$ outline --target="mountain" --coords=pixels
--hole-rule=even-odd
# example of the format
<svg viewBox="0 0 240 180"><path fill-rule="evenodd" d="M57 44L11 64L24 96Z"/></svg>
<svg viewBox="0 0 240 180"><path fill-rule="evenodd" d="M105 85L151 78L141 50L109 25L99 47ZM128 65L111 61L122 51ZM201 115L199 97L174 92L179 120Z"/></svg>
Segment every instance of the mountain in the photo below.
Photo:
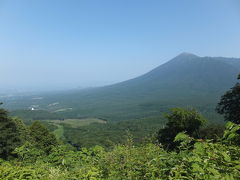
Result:
<svg viewBox="0 0 240 180"><path fill-rule="evenodd" d="M24 101L26 105L38 104L40 108L55 111L67 117L72 116L76 117L91 116L95 116L113 120L118 120L136 118L161 114L163 112L172 107L181 106L189 106L194 107L206 114L214 114L214 109L221 95L236 83L236 78L240 71L240 59L234 58L212 57L201 57L188 53L182 53L166 63L139 77L123 82L108 86L78 91L68 92L48 95L44 95L42 99L35 100L31 100L27 103ZM53 106L51 106L52 103L57 103Z"/></svg>

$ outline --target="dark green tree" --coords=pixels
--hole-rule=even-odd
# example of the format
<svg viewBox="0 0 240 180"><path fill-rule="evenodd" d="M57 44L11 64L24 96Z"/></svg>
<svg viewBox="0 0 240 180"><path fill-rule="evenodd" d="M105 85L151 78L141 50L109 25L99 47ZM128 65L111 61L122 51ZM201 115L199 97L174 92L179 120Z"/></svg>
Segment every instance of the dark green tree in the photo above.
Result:
<svg viewBox="0 0 240 180"><path fill-rule="evenodd" d="M18 130L19 131L21 140L24 142L28 141L32 141L32 139L30 135L30 131L28 127L29 126L26 126L22 120L20 118L16 117L12 117L12 118L15 122L17 126Z"/></svg>
<svg viewBox="0 0 240 180"><path fill-rule="evenodd" d="M53 147L57 145L58 143L56 137L51 133L49 131L43 124L38 121L35 121L30 127L30 135L33 140L33 142L37 148L41 149L42 150L46 153L49 154Z"/></svg>
<svg viewBox="0 0 240 180"><path fill-rule="evenodd" d="M224 124L208 124L208 125L201 128L199 132L199 138L204 139L210 139L215 141L219 140L220 137L221 139L224 133L225 128Z"/></svg>
<svg viewBox="0 0 240 180"><path fill-rule="evenodd" d="M0 158L7 159L14 154L12 154L12 153L16 147L20 146L23 142L21 138L21 134L20 130L17 125L16 121L8 116L8 112L6 110L2 109L0 109Z"/></svg>
<svg viewBox="0 0 240 180"><path fill-rule="evenodd" d="M177 143L173 142L176 135L181 132L184 132L190 136L194 137L198 137L198 133L200 128L206 121L206 119L200 114L195 110L193 109L173 108L170 113L165 115L165 116L168 121L165 128L159 130L157 137L158 141L165 147L169 149L173 149L176 145L176 144Z"/></svg>
<svg viewBox="0 0 240 180"><path fill-rule="evenodd" d="M216 109L218 113L224 115L224 117L226 121L230 121L237 124L240 124L240 83L235 83L237 84L233 87L222 96L220 101L218 104ZM240 75L239 73L238 79L240 79Z"/></svg>

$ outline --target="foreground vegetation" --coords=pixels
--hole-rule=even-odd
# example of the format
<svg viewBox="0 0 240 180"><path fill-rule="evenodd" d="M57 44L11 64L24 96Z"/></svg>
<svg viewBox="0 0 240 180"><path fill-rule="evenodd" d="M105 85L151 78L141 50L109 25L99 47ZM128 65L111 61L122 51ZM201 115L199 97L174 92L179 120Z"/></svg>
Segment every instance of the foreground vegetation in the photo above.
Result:
<svg viewBox="0 0 240 180"><path fill-rule="evenodd" d="M43 152L40 148L35 148L30 144L25 144L14 151L18 157L8 161L0 160L0 179L79 179L212 179L236 179L240 178L240 148L236 143L240 141L240 136L236 133L240 127L232 123L228 123L224 136L219 141L214 143L210 140L194 139L183 133L178 134L174 140L180 143L178 147L175 151L170 151L164 150L162 146L157 144L149 143L139 146L134 146L131 138L123 145L116 145L112 151L105 151L102 147L98 146L89 149L83 148L78 152L66 145L60 145L54 146L48 154Z"/></svg>

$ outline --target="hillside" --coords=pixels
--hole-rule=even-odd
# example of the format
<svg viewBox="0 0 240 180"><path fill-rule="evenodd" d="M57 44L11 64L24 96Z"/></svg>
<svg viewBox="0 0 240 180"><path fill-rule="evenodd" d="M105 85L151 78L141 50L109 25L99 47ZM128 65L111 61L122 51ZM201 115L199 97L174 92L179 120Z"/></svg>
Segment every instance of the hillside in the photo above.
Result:
<svg viewBox="0 0 240 180"><path fill-rule="evenodd" d="M109 86L97 88L75 91L61 93L40 95L43 98L25 97L21 97L21 102L18 100L7 101L7 107L17 109L26 108L36 104L39 109L52 111L65 117L82 117L91 116L105 118L111 120L119 120L136 118L157 115L171 107L180 106L192 106L197 108L208 116L215 116L214 109L219 98L222 94L236 83L236 77L240 70L240 59L233 58L213 57L201 57L187 53L182 53L166 63L139 77L123 82Z"/></svg>

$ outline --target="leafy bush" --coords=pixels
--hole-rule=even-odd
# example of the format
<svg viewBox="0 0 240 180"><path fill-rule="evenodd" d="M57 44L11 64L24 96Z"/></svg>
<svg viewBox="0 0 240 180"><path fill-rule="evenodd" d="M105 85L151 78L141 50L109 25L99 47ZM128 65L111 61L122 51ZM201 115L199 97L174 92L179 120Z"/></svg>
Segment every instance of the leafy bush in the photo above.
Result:
<svg viewBox="0 0 240 180"><path fill-rule="evenodd" d="M206 119L199 113L195 110L193 109L173 108L170 113L165 115L165 116L168 121L165 128L159 130L157 137L159 143L163 144L165 148L170 149L174 149L177 145L176 140L174 143L174 139L177 134L181 132L186 132L188 135L196 137L198 136L200 127L206 122Z"/></svg>
<svg viewBox="0 0 240 180"><path fill-rule="evenodd" d="M226 125L226 129L223 136L223 142L230 144L233 144L240 145L240 125L235 124L231 122L228 122Z"/></svg>

